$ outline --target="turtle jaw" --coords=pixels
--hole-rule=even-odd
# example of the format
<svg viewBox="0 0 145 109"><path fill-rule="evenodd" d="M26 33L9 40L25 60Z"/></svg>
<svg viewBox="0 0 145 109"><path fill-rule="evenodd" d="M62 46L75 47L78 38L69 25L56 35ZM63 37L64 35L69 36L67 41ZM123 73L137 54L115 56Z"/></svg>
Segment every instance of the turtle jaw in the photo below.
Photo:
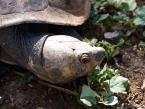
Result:
<svg viewBox="0 0 145 109"><path fill-rule="evenodd" d="M92 56L96 62L98 66L99 65L100 65L106 54L105 49L101 47L93 47L92 54L94 56Z"/></svg>

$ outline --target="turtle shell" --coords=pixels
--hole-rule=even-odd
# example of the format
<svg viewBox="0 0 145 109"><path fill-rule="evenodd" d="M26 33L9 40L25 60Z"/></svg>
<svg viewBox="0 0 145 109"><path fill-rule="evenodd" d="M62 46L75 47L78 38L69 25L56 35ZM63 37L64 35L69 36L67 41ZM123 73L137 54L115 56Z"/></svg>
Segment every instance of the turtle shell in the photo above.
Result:
<svg viewBox="0 0 145 109"><path fill-rule="evenodd" d="M88 18L90 10L90 0L0 0L0 28L18 24L25 23L31 23L29 22L36 23L45 23L61 25L72 25L76 26L81 24Z"/></svg>

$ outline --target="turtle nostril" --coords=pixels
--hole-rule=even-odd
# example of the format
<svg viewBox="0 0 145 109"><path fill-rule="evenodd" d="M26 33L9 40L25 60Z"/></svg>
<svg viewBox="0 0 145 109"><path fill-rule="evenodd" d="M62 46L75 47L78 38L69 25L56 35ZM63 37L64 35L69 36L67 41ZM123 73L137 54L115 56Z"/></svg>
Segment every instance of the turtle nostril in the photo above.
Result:
<svg viewBox="0 0 145 109"><path fill-rule="evenodd" d="M84 64L86 64L90 62L89 56L87 54L83 54L80 59L80 61Z"/></svg>

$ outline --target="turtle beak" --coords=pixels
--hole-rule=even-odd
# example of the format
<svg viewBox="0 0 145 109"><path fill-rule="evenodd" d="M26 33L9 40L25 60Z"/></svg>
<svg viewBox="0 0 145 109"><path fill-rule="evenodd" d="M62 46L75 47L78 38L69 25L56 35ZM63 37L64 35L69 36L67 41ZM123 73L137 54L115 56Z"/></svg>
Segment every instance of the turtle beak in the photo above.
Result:
<svg viewBox="0 0 145 109"><path fill-rule="evenodd" d="M100 61L98 60L102 61L102 60L105 56L105 49L101 47L94 47L92 53L92 54L96 61Z"/></svg>

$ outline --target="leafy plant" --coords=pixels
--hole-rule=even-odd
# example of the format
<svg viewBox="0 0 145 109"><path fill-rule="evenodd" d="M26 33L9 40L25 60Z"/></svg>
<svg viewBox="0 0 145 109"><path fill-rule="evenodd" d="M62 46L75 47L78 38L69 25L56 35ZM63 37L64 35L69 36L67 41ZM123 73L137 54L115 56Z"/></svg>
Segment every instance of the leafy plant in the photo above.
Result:
<svg viewBox="0 0 145 109"><path fill-rule="evenodd" d="M145 6L139 6L135 0L92 0L92 9L90 19L90 23L93 25L97 25L98 28L104 28L105 32L116 32L114 33L120 32L124 33L123 36L126 36L126 32L127 33L129 33L127 36L133 35L131 34L136 33L144 26L145 26ZM102 36L103 34L105 35L103 30ZM141 28L138 28L139 27Z"/></svg>
<svg viewBox="0 0 145 109"><path fill-rule="evenodd" d="M96 42L95 46L99 46L103 47L106 51L106 57L107 61L109 61L115 57L115 56L119 54L119 50L118 52L117 48L123 45L125 41L123 40L125 39L120 39L119 42L118 40L116 44L112 44L106 41L102 41Z"/></svg>
<svg viewBox="0 0 145 109"><path fill-rule="evenodd" d="M87 108L92 109L96 107L97 103L100 103L108 106L112 106L118 103L118 99L117 96L119 96L121 94L127 94L126 89L128 85L128 79L124 77L120 76L119 72L120 71L109 68L106 64L103 68L104 69L96 68L88 78L88 87L87 85L83 85L82 88L80 98L80 100Z"/></svg>
<svg viewBox="0 0 145 109"><path fill-rule="evenodd" d="M140 41L138 45L140 47L145 47L145 41Z"/></svg>
<svg viewBox="0 0 145 109"><path fill-rule="evenodd" d="M105 57L107 60L108 61L112 60L113 58L119 54L119 51L116 49L124 45L125 41L123 38L122 38L118 40L115 40L117 41L113 44L114 43L109 43L109 42L102 40L103 41L99 41L96 39L95 38L90 41L89 39L85 38L84 37L84 41L88 43L90 43L90 45L98 47L103 47L105 49L106 53Z"/></svg>

